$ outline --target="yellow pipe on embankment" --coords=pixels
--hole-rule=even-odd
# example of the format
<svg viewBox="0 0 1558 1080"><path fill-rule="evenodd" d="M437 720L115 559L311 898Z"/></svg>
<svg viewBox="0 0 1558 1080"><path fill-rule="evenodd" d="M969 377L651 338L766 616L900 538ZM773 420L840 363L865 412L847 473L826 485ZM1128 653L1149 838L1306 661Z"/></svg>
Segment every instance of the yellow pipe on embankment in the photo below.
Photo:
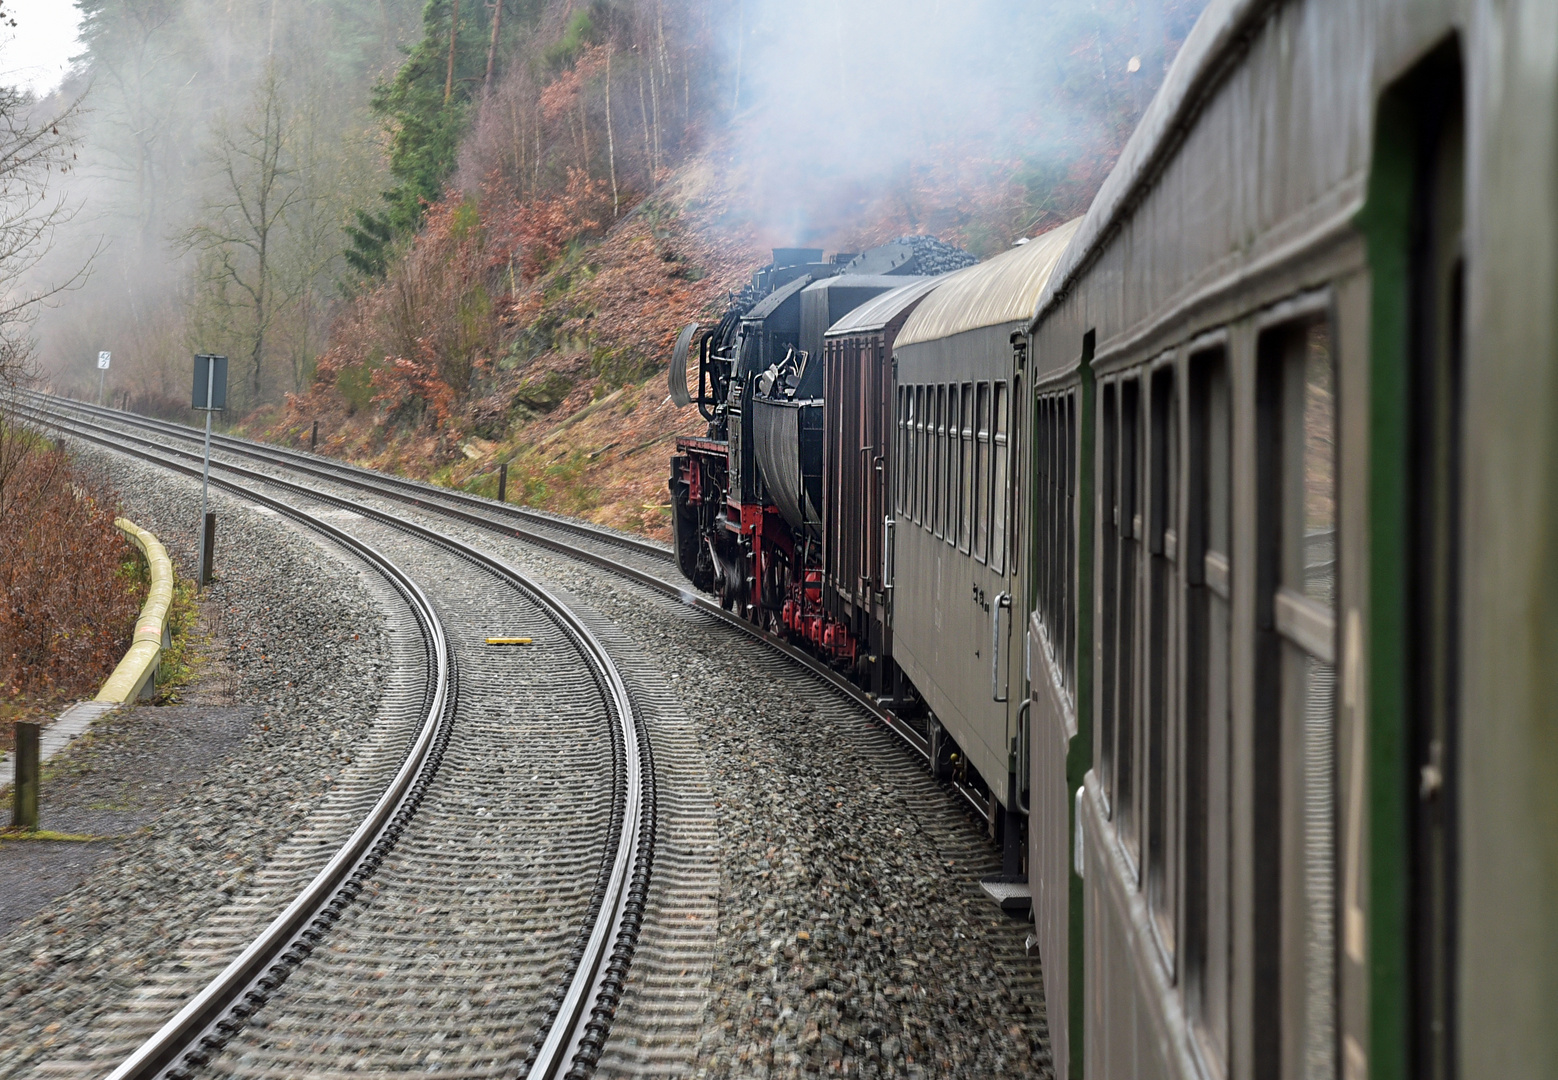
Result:
<svg viewBox="0 0 1558 1080"><path fill-rule="evenodd" d="M123 703L149 694L148 689L153 687L165 638L173 595L173 568L165 548L154 535L125 518L117 518L114 524L145 554L150 570L151 583L147 600L136 622L132 645L95 698L100 702Z"/></svg>

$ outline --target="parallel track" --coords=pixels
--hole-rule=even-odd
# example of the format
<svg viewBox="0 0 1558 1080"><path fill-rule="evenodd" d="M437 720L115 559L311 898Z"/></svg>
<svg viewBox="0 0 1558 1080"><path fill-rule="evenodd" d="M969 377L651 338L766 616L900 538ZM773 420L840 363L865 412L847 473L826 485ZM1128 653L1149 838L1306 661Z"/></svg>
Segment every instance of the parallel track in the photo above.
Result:
<svg viewBox="0 0 1558 1080"><path fill-rule="evenodd" d="M503 503L459 491L396 476L313 454L212 432L212 450L221 450L420 506L441 511L449 508L466 509L486 515L488 526L501 521L631 554L669 573L675 572L674 555L661 545L579 521L554 516L511 503ZM203 442L203 432L181 424L34 392L27 396L41 408L70 410L84 416L175 438L197 445Z"/></svg>
<svg viewBox="0 0 1558 1080"><path fill-rule="evenodd" d="M325 481L423 508L483 529L514 537L629 579L694 606L774 648L854 700L901 741L920 761L929 763L931 748L924 735L825 663L695 592L681 579L672 554L660 546L583 523L562 519L524 508L389 475L294 450L213 434L213 453L217 449L316 477ZM50 423L60 410L199 444L202 434L187 426L35 392L32 396L40 418ZM952 787L976 816L989 821L992 803L975 788L953 780ZM213 467L237 468L213 460Z"/></svg>
<svg viewBox="0 0 1558 1080"><path fill-rule="evenodd" d="M361 557L409 600L428 645L435 675L426 716L398 773L363 822L302 893L220 974L110 1075L110 1080L191 1076L236 1035L331 929L379 867L415 814L447 745L457 696L453 650L429 599L414 580L368 544L288 502L260 492L253 485L267 486L377 520L397 531L435 545L513 586L540 605L586 659L614 722L614 801L609 839L587 922L567 959L568 979L551 997L550 1017L526 1054L529 1080L588 1076L603 1047L632 959L652 868L655 821L653 765L646 733L615 663L585 622L537 583L492 556L395 515L279 478L228 464L222 469L252 482L248 485L213 475L212 484L313 528ZM201 470L168 458L199 459L195 455L94 424L39 416L62 432L194 478Z"/></svg>

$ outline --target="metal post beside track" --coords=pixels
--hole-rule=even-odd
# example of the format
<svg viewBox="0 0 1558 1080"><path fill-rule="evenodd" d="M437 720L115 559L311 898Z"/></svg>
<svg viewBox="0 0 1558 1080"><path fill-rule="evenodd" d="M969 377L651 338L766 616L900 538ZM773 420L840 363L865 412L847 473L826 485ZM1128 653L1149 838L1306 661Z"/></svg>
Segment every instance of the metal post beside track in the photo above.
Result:
<svg viewBox="0 0 1558 1080"><path fill-rule="evenodd" d="M216 526L216 514L207 510L203 515L203 525L201 541L201 562L199 570L199 585L204 586L213 580L214 549Z"/></svg>
<svg viewBox="0 0 1558 1080"><path fill-rule="evenodd" d="M36 723L19 721L14 724L14 750L16 757L15 777L13 789L13 827L37 831L39 821L38 806L40 767L40 725Z"/></svg>
<svg viewBox="0 0 1558 1080"><path fill-rule="evenodd" d="M213 412L225 408L226 373L227 357L203 354L195 357L192 399L192 408L205 412L204 446L202 480L201 526L197 577L198 585L203 587L212 580L212 569L215 526L214 515L209 510L210 455Z"/></svg>
<svg viewBox="0 0 1558 1080"><path fill-rule="evenodd" d="M199 553L198 584L203 586L209 582L212 553L209 545L212 528L212 516L208 509L212 415L209 404L209 380L208 382L208 402L205 414L204 458L202 480L202 509L201 514L202 526Z"/></svg>
<svg viewBox="0 0 1558 1080"><path fill-rule="evenodd" d="M500 465L498 484L497 502L506 502L506 491L508 464L504 463Z"/></svg>

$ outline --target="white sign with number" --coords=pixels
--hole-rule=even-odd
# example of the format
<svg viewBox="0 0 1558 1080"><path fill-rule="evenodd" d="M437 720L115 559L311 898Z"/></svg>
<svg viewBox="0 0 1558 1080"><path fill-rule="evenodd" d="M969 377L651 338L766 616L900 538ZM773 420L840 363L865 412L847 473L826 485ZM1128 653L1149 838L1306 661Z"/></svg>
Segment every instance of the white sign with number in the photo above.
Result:
<svg viewBox="0 0 1558 1080"><path fill-rule="evenodd" d="M98 354L97 365L98 369L108 369L110 366L111 353L107 351L100 351Z"/></svg>

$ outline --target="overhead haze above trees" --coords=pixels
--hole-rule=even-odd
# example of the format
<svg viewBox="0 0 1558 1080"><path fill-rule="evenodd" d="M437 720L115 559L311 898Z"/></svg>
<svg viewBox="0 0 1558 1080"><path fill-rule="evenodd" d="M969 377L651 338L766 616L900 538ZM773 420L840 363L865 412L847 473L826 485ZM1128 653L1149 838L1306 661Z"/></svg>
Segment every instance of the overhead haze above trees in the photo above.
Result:
<svg viewBox="0 0 1558 1080"><path fill-rule="evenodd" d="M53 101L81 99L80 166L66 190L82 208L50 260L62 266L98 250L92 281L57 312L46 312L38 324L41 358L58 379L96 382L91 360L101 348L114 352L110 383L170 412L185 393L190 354L211 351L233 355L235 406L243 410L305 383L324 340L339 279L345 273L343 225L386 184L379 123L369 110L372 87L393 74L418 26L423 0L270 0L242 5L218 0L80 0L82 52ZM256 274L260 255L227 242L224 256L209 242L218 235L232 241L229 212L239 204L228 167L241 152L246 121L269 78L280 134L278 169L308 189L268 231L265 279L288 278L263 306L239 305L233 273L213 272L224 264L246 280ZM256 317L269 324L257 355L254 349Z"/></svg>
<svg viewBox="0 0 1558 1080"><path fill-rule="evenodd" d="M372 111L388 125L388 165L395 184L382 193L383 209L357 208L356 224L346 229L351 243L346 255L351 266L367 278L383 276L392 240L412 233L422 221L425 207L443 194L444 185L454 168L473 99L483 96L499 72L496 62L533 34L543 0L464 0L429 0L422 12L422 36L392 77L373 88Z"/></svg>
<svg viewBox="0 0 1558 1080"><path fill-rule="evenodd" d="M1199 9L1201 0L849 0L261 0L81 0L83 53L59 100L85 94L81 169L70 190L85 208L53 256L60 266L101 247L92 282L38 327L45 357L61 378L85 385L98 349L114 350L113 382L147 407L179 408L191 352L222 351L233 357L235 407L241 411L314 386L316 357L358 407L383 415L453 417L497 388L497 368L582 348L592 379L633 379L663 357L638 328L559 329L590 321L554 287L538 300L525 291L577 261L589 272L588 248L630 215L652 212L661 256L679 210L655 195L688 168L717 174L732 196L715 226L768 242L856 248L906 232L930 232L986 254L1082 211L1110 167Z"/></svg>

